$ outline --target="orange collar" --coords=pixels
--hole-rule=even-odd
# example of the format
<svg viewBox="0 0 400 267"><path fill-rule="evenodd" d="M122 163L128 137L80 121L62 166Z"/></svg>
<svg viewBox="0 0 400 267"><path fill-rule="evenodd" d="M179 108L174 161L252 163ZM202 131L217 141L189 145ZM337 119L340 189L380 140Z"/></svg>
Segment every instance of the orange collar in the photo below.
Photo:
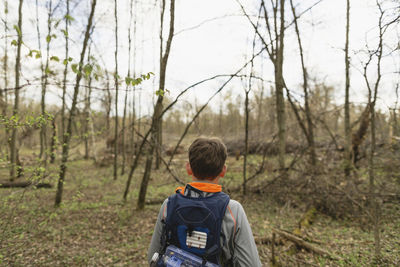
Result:
<svg viewBox="0 0 400 267"><path fill-rule="evenodd" d="M189 183L189 185L201 191L205 192L214 193L221 192L222 190L222 186L218 184L209 183L205 182L191 182L193 183ZM182 195L184 194L185 187L183 186L179 186L181 187L177 187L175 191L176 192L179 190Z"/></svg>

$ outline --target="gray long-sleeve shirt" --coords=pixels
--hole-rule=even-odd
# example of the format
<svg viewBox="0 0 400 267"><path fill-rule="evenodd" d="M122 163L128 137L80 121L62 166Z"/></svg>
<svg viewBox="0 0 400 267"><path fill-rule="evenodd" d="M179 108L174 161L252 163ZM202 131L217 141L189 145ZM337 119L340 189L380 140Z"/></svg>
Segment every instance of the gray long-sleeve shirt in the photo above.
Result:
<svg viewBox="0 0 400 267"><path fill-rule="evenodd" d="M252 231L243 208L241 204L234 200L230 200L222 223L222 233L226 236L226 241L222 249L222 262L226 262L228 259L233 258L233 266L245 267L256 267L261 266L257 250ZM161 220L167 216L167 207L168 199L166 199L162 205L159 212L148 253L148 262L150 262L154 253L159 251L161 245L160 240L162 233L162 224ZM213 193L202 192L188 185L187 184L184 193L192 197L199 197L199 195L208 196Z"/></svg>

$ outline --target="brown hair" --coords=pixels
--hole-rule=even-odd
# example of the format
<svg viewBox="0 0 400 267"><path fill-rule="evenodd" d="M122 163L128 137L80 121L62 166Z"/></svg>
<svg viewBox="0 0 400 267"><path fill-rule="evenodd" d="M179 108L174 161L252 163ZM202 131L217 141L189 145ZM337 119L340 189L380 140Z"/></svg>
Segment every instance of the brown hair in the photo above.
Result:
<svg viewBox="0 0 400 267"><path fill-rule="evenodd" d="M194 176L199 179L214 179L220 174L224 167L227 156L227 151L226 147L220 139L216 138L198 138L193 142L189 148L189 162Z"/></svg>

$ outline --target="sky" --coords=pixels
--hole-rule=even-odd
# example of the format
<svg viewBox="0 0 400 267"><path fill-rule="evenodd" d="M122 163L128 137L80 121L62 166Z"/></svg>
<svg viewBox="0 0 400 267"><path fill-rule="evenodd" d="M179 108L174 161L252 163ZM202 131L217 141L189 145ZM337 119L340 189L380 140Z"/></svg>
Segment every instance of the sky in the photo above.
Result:
<svg viewBox="0 0 400 267"><path fill-rule="evenodd" d="M251 56L254 31L248 20L243 14L237 0L176 0L175 33L168 62L166 85L168 98L173 98L188 86L215 75L235 73ZM346 0L298 0L294 1L298 14L316 4L311 10L303 14L299 20L303 45L305 52L305 63L312 78L335 87L335 101L343 104L344 94L344 53L346 6ZM140 91L141 105L136 101L136 110L141 109L142 114L150 114L159 78L159 49L160 1L150 0L141 0L134 4L134 13L137 17L135 31L133 21L129 23L129 0L118 0L119 50L119 74L125 77L128 67L128 28L130 24L134 47L131 53L131 67L137 75L151 71L156 74L152 80L144 82L136 92L136 100ZM367 92L364 79L360 72L365 58L366 43L371 50L377 43L377 26L379 14L374 0L351 0L350 36L351 64L351 102L359 104L365 103ZM115 43L114 0L98 0L93 37L92 52L99 63L112 72L115 68L114 53ZM284 76L288 86L300 102L302 98L301 87L302 75L296 35L293 26L287 29L285 35ZM384 111L393 106L395 101L394 87L399 81L400 57L398 52L383 58L382 65L383 74L379 94L378 107ZM71 56L77 61L89 10L89 0L71 1L72 16L76 19L71 24ZM35 0L25 0L23 11L24 15L23 36L26 45L23 49L23 54L27 55L30 49L38 49L36 26ZM184 96L180 105L199 105L205 102L228 78L219 78L196 87ZM273 67L266 54L262 54L254 63L254 73L265 80L264 87L269 89L269 82L273 81ZM239 100L247 85L246 81L235 78L211 104L212 109L227 97L228 91ZM34 80L38 75L39 60L24 58L22 72L25 80ZM64 27L62 22L54 32L58 37L51 42L51 55L56 55L62 58L64 54L64 40L60 31ZM47 12L46 7L49 1L39 0L39 22L42 39L41 44L43 51L45 44ZM386 42L385 51L399 45L399 26L390 28L385 37ZM259 2L255 0L240 0L255 23ZM45 101L60 106L61 90L52 85ZM40 88L37 84L24 91L25 98L40 101ZM17 1L9 1L10 9L8 14L9 26L17 23ZM55 20L62 18L65 11L65 1L61 1L54 15ZM376 77L376 66L372 64L368 74L371 84ZM287 0L285 23L293 21ZM95 89L94 96L99 100L103 97L104 91ZM62 66L52 61L52 68L61 72ZM256 39L256 51L262 48L260 41ZM388 16L394 12L387 3ZM167 9L165 26L169 23L169 13ZM253 91L260 87L260 82L255 82ZM100 109L100 101L96 101L93 107ZM119 99L122 105L124 93L121 91ZM4 33L1 39L1 48L4 48ZM247 68L241 74L249 74L251 69ZM10 43L15 34L11 29ZM73 78L72 73L69 77L72 84ZM168 37L165 30L164 41ZM4 12L0 16L4 20ZM59 1L53 0L53 5ZM98 84L99 88L105 84ZM13 52L14 48L8 48Z"/></svg>

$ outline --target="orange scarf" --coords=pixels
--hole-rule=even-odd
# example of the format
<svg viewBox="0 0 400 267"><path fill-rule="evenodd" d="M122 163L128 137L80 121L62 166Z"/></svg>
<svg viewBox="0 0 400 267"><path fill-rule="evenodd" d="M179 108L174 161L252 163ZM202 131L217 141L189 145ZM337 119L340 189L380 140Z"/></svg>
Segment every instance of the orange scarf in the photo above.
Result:
<svg viewBox="0 0 400 267"><path fill-rule="evenodd" d="M201 191L205 192L214 193L221 192L222 190L222 186L218 184L209 183L199 182L193 182L188 184ZM175 191L176 193L179 189L182 195L184 195L185 186L181 186L179 187L177 187Z"/></svg>

